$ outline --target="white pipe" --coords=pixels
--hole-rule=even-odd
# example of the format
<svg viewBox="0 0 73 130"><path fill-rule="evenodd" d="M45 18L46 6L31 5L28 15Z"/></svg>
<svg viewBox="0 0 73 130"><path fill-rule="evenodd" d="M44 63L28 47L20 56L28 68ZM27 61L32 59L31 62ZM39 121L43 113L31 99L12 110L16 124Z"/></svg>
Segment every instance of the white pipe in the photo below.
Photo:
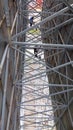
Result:
<svg viewBox="0 0 73 130"><path fill-rule="evenodd" d="M7 45L2 58L0 65L0 74L1 76L2 69L7 55L9 45Z"/></svg>
<svg viewBox="0 0 73 130"><path fill-rule="evenodd" d="M15 16L12 26L10 34L11 33L12 36L13 31L16 21L18 14L18 10L15 15Z"/></svg>
<svg viewBox="0 0 73 130"><path fill-rule="evenodd" d="M37 42L37 43L23 42L19 42L13 41L12 45L13 44L20 45L24 45L26 49L27 48L31 48L33 46L37 45L36 49L37 48L39 47L41 50L41 47L46 47L49 48L47 47L53 48L51 47L55 48L53 47L62 48L73 49L73 45L68 44L70 45L66 44L57 44L45 43Z"/></svg>

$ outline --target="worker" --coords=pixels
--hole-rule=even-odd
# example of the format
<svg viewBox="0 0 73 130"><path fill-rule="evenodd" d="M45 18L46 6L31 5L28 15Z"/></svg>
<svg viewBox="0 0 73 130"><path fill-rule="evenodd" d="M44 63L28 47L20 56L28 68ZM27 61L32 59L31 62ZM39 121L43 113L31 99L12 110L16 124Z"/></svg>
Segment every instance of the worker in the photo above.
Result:
<svg viewBox="0 0 73 130"><path fill-rule="evenodd" d="M40 48L40 46L36 45L35 45L34 49L34 53L35 57L39 58L40 59L41 59L41 55L38 55Z"/></svg>
<svg viewBox="0 0 73 130"><path fill-rule="evenodd" d="M38 57L38 49L36 45L34 48L34 53L35 57Z"/></svg>
<svg viewBox="0 0 73 130"><path fill-rule="evenodd" d="M32 16L30 19L30 26L34 25L33 24L33 21L34 17Z"/></svg>

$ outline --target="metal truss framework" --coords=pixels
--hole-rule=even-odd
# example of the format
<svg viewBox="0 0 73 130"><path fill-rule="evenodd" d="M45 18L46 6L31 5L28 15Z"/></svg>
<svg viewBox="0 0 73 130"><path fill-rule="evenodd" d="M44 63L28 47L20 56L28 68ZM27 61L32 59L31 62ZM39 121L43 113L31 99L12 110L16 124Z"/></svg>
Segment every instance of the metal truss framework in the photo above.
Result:
<svg viewBox="0 0 73 130"><path fill-rule="evenodd" d="M17 52L19 54L20 54L25 57L23 61L20 63L24 66L19 70L17 70L17 58L13 60L16 61L15 71L14 77L17 77L16 75L20 75L22 78L18 80L15 78L15 80L13 83L13 87L11 95L10 106L8 117L7 126L6 130L9 130L9 126L11 113L12 102L14 97L13 98L13 93L17 87L18 91L22 91L21 95L19 95L21 98L21 102L17 101L17 105L16 110L20 108L20 124L19 129L25 129L29 130L34 129L44 130L46 129L51 130L55 129L55 125L59 122L64 130L65 130L64 126L60 119L64 114L68 109L68 111L69 115L72 126L73 126L73 122L71 114L69 107L73 100L73 98L72 97L69 101L69 92L73 91L73 79L70 78L67 74L67 68L70 64L73 68L73 62L71 58L68 53L67 53L69 60L69 61L62 64L57 64L56 58L55 57L59 55L65 51L65 49L73 50L73 45L63 43L63 44L42 43L41 38L41 27L39 27L45 23L45 22L50 21L55 18L61 15L71 15L66 13L69 10L73 11L73 4L71 5L65 0L62 1L66 4L66 7L62 9L57 12L53 12L53 13L46 9L46 13L50 13L50 16L42 20L41 21L41 17L44 12L40 9L38 7L35 0L34 0L34 4L32 4L33 0L29 0L25 2L27 0L24 0L24 5L22 4L22 0L21 0L17 2L19 3L18 9L16 13L12 27L10 31L9 28L10 24L9 19L8 0L6 0L4 4L5 4L5 11L6 9L5 15L7 24L7 28L9 33L9 44L7 45L2 58L0 65L0 73L1 75L2 71L4 64L4 63L7 58L6 69L5 81L4 92L3 102L2 115L2 123L1 130L4 130L3 125L4 127L5 107L6 94L7 84L8 70L10 48L11 49L15 50L15 56ZM13 30L15 26L16 23L17 27L19 25L18 16L20 12L20 16L26 17L27 20L28 18L28 25L26 29L19 32L18 33L16 29L16 34L13 35ZM53 57L54 55L54 61L56 65L55 68L51 65L45 63L44 55L44 51L48 49L50 51L56 50L54 54L47 57L48 59ZM71 18L51 28L44 32L49 34L51 33L60 27L61 27L72 22L73 22L73 18ZM48 79L47 78L47 73L52 74L56 73L59 77L60 82L59 84L49 83ZM60 97L63 101L62 103L55 100L51 101L51 98L56 95L60 96ZM34 24L31 28L29 25L29 18L34 15ZM26 35L26 41L20 41L19 38L23 36L25 33ZM61 110L61 114L57 117L54 116L54 113L59 110ZM38 55L37 58L34 54L34 50L35 46L38 50ZM59 71L59 69L63 68L64 67L66 68L66 72L65 74ZM65 78L66 82L67 83L63 85L61 77ZM18 119L16 118L15 117L14 130L16 130L16 124ZM53 93L49 93L49 87L53 89ZM26 11L24 8L25 4L29 6L28 7ZM28 17L26 16L26 12L28 12ZM68 81L71 81L72 84L69 84ZM54 91L56 86L58 90ZM61 95L62 94L64 95L63 99ZM21 50L21 49L23 46L23 50ZM71 36L71 32L70 30L70 34ZM66 99L66 101L63 100Z"/></svg>

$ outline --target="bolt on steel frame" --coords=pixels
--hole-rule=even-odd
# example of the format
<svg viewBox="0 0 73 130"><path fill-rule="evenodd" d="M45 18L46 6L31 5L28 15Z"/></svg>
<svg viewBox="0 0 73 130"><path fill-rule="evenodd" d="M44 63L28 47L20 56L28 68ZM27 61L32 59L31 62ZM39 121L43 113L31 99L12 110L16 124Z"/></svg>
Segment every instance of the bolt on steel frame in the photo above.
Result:
<svg viewBox="0 0 73 130"><path fill-rule="evenodd" d="M73 89L73 78L70 78L68 70L70 65L71 69L73 66L73 62L71 54L68 52L72 52L73 48L73 45L68 42L71 37L73 27L70 31L66 44L62 37L61 33L59 32L59 28L66 26L72 23L73 21L73 14L69 13L66 12L69 11L73 11L73 4L69 4L66 0L62 1L57 5L56 4L57 7L64 3L65 4L64 8L60 9L57 11L52 12L52 10L50 9L46 9L45 11L41 9L39 3L35 0L21 0L17 1L18 8L12 25L12 28L10 29L10 21L9 15L8 0L4 1L5 15L6 19L8 34L9 35L8 42L9 44L7 45L2 58L0 65L0 74L2 74L2 70L6 59L7 61L6 65L5 80L4 93L3 98L2 115L2 119L1 130L4 130L5 110L6 95L7 85L7 80L9 72L8 66L9 63L10 49L14 50L15 58L14 56L15 68L13 86L11 94L9 112L8 114L6 130L9 130L10 121L11 117L11 108L13 104L14 94L14 93L17 88L18 92L15 96L16 96L16 107L15 109L13 126L14 130L16 130L17 123L18 119L20 122L19 127L19 129L35 130L40 129L38 130L43 130L47 129L51 130L56 129L56 125L58 124L58 128L59 130L63 129L65 130L66 129L61 119L67 111L69 115L70 121L72 126L73 126L73 122L70 107L73 101L73 98L69 96L72 95ZM48 37L49 34L50 38L57 29L60 39L59 41L58 37L56 40L53 36L53 39L48 42L42 42L42 38L44 37ZM54 20L57 17L63 16L66 15L70 17L57 25L56 24ZM44 25L48 22L52 21L53 19L54 26L50 28L45 28ZM31 17L34 16L33 24L30 28L29 21L30 17ZM34 54L34 48L38 49L37 50L37 58ZM18 68L18 63L20 59L21 65L19 70ZM17 117L17 113L18 109L20 111L19 113L19 120ZM14 34L13 35L13 31L16 26L16 33ZM24 24L22 24L22 18L24 18L25 19ZM22 25L27 25L26 28L23 29ZM26 35L26 41L24 41L24 35ZM46 15L44 19L42 19L43 15ZM18 100L18 96L19 96L21 100ZM59 81L57 83L57 76ZM20 33L18 30L20 27ZM62 44L60 44L60 40L61 40ZM21 54L21 57L18 56ZM55 113L59 113L58 115Z"/></svg>

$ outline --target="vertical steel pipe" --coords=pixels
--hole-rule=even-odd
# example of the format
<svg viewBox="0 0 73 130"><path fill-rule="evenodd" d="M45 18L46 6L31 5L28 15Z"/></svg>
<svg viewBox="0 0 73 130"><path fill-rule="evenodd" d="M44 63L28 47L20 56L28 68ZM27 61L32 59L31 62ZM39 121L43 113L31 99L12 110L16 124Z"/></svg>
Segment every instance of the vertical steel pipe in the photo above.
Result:
<svg viewBox="0 0 73 130"><path fill-rule="evenodd" d="M12 106L14 93L14 87L13 85L11 96L10 102L10 106L8 115L7 126L6 130L9 130L10 119L11 115Z"/></svg>
<svg viewBox="0 0 73 130"><path fill-rule="evenodd" d="M9 49L7 55L7 60L6 67L5 78L4 89L3 102L2 109L2 113L1 124L2 122L1 126L1 130L4 130L5 126L5 115L6 103L6 95L7 87L8 75L9 62Z"/></svg>

